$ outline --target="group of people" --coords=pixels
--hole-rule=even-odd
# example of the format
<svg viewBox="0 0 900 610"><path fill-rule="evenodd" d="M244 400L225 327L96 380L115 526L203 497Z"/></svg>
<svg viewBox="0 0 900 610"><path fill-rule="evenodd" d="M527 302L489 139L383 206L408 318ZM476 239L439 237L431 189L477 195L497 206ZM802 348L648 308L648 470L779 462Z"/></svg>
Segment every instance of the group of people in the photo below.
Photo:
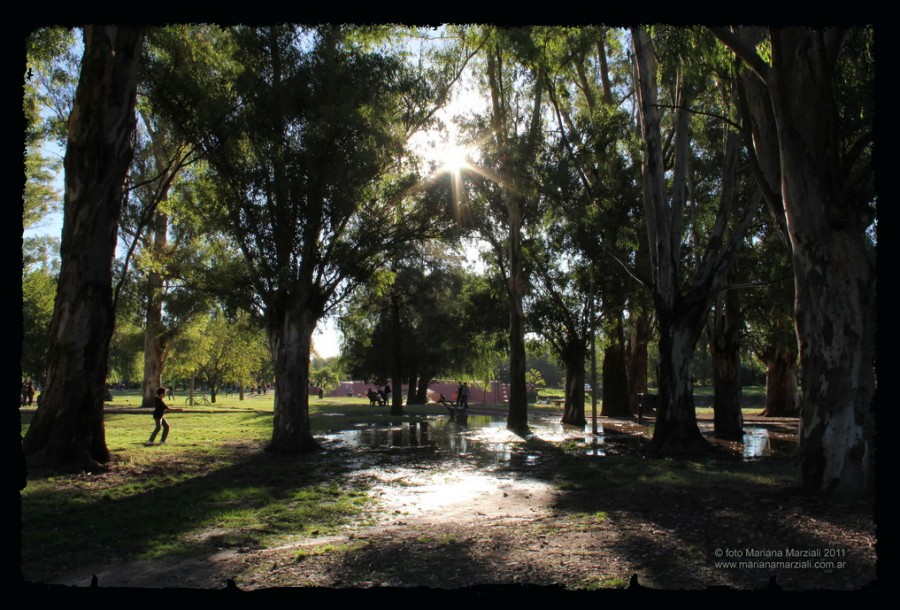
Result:
<svg viewBox="0 0 900 610"><path fill-rule="evenodd" d="M372 389L371 387L367 389L367 396L370 401L370 405L384 405L389 402L392 391L390 384L386 384L377 390Z"/></svg>
<svg viewBox="0 0 900 610"><path fill-rule="evenodd" d="M437 402L445 406L454 406L463 409L468 409L468 402L470 391L467 383L460 383L457 392L457 398L455 403L448 401L443 393L439 393L439 398Z"/></svg>
<svg viewBox="0 0 900 610"><path fill-rule="evenodd" d="M34 403L34 399L36 391L34 383L30 379L23 382L21 390L21 405L26 406L32 406Z"/></svg>

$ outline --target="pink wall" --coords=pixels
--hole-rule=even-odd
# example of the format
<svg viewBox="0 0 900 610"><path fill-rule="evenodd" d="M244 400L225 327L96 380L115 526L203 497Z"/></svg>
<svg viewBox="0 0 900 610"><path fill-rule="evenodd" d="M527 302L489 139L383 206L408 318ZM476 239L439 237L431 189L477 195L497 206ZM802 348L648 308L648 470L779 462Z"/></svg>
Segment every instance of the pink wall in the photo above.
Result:
<svg viewBox="0 0 900 610"><path fill-rule="evenodd" d="M470 395L469 404L488 403L499 403L508 401L508 385L495 381L487 385L469 384ZM336 397L347 397L349 392L355 397L366 397L367 388L378 390L378 386L360 381L344 381L329 395ZM458 383L440 381L429 384L428 394L430 399L436 400L441 392L446 399L453 402L457 401ZM408 392L408 386L404 385L402 389L405 398Z"/></svg>

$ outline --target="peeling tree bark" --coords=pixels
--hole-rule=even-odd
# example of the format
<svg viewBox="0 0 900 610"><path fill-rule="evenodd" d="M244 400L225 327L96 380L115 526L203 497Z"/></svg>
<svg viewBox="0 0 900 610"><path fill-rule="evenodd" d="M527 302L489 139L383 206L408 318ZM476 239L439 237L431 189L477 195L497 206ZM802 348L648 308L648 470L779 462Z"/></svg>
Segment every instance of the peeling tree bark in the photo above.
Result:
<svg viewBox="0 0 900 610"><path fill-rule="evenodd" d="M674 308L657 309L660 333L659 346L660 359L658 376L659 398L656 423L650 448L659 455L682 455L708 451L709 446L700 433L696 418L691 369L695 350L703 325L702 319L705 314L705 303L690 302L680 299Z"/></svg>
<svg viewBox="0 0 900 610"><path fill-rule="evenodd" d="M818 31L790 29L773 34L774 79L770 87L779 135L782 164L782 192L792 247L796 289L795 312L799 340L802 376L800 456L802 484L805 490L840 495L868 495L874 492L874 426L871 409L874 386L874 293L871 268L865 249L864 222L840 188L843 178L839 171L834 99L828 71L836 51Z"/></svg>
<svg viewBox="0 0 900 610"><path fill-rule="evenodd" d="M60 273L52 323L46 386L37 411L22 446L27 455L43 458L58 467L97 468L109 459L103 422L103 393L107 372L109 343L115 323L112 305L112 266L125 178L133 156L132 137L135 126L136 82L143 38L141 28L112 26L84 26L85 49L73 109L70 117L65 162L65 194Z"/></svg>
<svg viewBox="0 0 900 610"><path fill-rule="evenodd" d="M276 373L273 436L268 450L285 453L297 453L318 450L319 446L313 437L308 416L309 356L312 345L312 337L318 318L306 304L289 302L269 314L268 336Z"/></svg>
<svg viewBox="0 0 900 610"><path fill-rule="evenodd" d="M740 57L767 87L777 131L783 207L791 247L795 284L795 316L801 363L800 485L809 493L839 496L869 496L875 493L874 424L872 406L875 390L874 355L874 272L867 256L865 232L869 224L871 198L866 189L850 189L838 132L839 115L832 82L846 32L839 29L780 28L771 30L772 63L767 65L747 40L727 30L713 29L714 33Z"/></svg>

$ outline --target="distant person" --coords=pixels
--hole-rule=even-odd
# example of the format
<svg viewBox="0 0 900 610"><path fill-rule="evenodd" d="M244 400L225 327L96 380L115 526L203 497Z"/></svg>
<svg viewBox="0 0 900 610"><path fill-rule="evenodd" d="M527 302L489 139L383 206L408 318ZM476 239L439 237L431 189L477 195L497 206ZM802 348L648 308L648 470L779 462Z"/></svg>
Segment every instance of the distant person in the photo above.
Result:
<svg viewBox="0 0 900 610"><path fill-rule="evenodd" d="M147 446L152 446L158 433L162 430L162 435L159 444L165 444L170 428L168 423L165 418L165 413L170 409L162 399L166 394L166 389L161 387L157 391L157 395L154 402L154 411L153 415L156 425L154 430L149 439L145 444Z"/></svg>
<svg viewBox="0 0 900 610"><path fill-rule="evenodd" d="M385 404L389 403L390 401L392 390L390 385L389 383L384 386L384 398Z"/></svg>
<svg viewBox="0 0 900 610"><path fill-rule="evenodd" d="M367 396L370 401L370 406L380 405L383 404L383 399L382 395L380 391L377 392L371 388L367 388Z"/></svg>
<svg viewBox="0 0 900 610"><path fill-rule="evenodd" d="M467 383L463 383L459 389L458 406L459 406L467 410L468 406L469 390Z"/></svg>

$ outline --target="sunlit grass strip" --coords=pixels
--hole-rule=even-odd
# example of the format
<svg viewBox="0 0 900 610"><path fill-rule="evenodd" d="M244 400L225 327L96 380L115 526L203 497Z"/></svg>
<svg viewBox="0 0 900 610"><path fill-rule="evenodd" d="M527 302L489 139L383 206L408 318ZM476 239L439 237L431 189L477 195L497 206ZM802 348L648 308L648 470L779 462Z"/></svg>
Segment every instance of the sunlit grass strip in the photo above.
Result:
<svg viewBox="0 0 900 610"><path fill-rule="evenodd" d="M294 537L334 532L350 521L365 522L363 512L369 498L360 483L342 483L340 467L314 456L277 456L262 450L271 433L271 414L246 412L218 413L177 412L170 415L172 429L167 446L142 446L152 428L152 418L143 411L136 413L111 413L106 416L107 443L115 457L108 473L47 476L32 473L22 494L22 570L28 580L39 581L43 575L57 574L80 565L180 555L201 555L220 547L265 545ZM23 417L23 433L31 418Z"/></svg>

